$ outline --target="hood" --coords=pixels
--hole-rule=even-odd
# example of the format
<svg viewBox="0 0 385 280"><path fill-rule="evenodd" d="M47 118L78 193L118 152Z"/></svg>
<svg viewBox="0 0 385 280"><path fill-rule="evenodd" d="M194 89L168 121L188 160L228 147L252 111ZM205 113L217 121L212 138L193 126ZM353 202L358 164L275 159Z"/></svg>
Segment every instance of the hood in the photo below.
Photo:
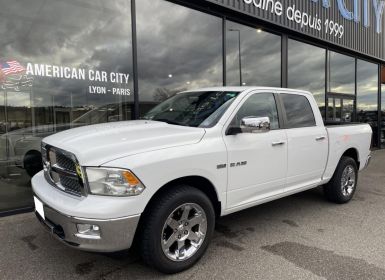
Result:
<svg viewBox="0 0 385 280"><path fill-rule="evenodd" d="M75 154L80 164L87 166L98 166L115 159L146 152L178 146L199 143L206 131L202 128L197 128L172 125L162 122L142 120L138 120L92 125L68 130L55 134L43 139L43 142L53 146L70 152Z"/></svg>

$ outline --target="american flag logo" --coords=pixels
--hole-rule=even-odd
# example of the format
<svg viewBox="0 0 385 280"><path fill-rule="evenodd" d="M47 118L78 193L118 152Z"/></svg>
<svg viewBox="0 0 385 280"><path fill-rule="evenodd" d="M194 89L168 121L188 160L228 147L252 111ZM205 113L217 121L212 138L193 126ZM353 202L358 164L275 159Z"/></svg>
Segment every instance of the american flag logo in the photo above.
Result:
<svg viewBox="0 0 385 280"><path fill-rule="evenodd" d="M24 67L18 62L14 60L8 61L0 61L0 89L7 90L21 91L22 88L28 87L32 87L33 83L33 78L26 75L26 68Z"/></svg>
<svg viewBox="0 0 385 280"><path fill-rule="evenodd" d="M17 74L26 71L26 69L18 62L14 60L10 61L2 62L0 62L0 72L2 72L4 76L7 76L13 74Z"/></svg>

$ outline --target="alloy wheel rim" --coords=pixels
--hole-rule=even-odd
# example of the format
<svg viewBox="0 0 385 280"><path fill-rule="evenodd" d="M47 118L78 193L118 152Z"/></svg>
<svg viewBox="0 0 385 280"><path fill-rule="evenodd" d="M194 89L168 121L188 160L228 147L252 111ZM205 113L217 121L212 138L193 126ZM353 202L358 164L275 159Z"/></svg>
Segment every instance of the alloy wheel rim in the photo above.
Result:
<svg viewBox="0 0 385 280"><path fill-rule="evenodd" d="M161 246L164 253L168 258L174 261L184 261L192 257L199 249L204 241L207 230L207 220L205 212L198 204L192 203L186 203L176 208L167 218L162 230L161 242Z"/></svg>
<svg viewBox="0 0 385 280"><path fill-rule="evenodd" d="M347 166L346 166L342 174L341 183L342 194L345 196L350 196L353 192L355 187L356 181L356 176L354 168L350 165L349 165Z"/></svg>

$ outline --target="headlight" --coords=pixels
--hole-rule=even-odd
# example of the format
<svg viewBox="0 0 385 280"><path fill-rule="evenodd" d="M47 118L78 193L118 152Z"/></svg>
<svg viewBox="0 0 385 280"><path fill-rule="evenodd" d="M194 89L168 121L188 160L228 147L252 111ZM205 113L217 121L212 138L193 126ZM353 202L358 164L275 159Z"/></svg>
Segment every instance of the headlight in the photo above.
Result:
<svg viewBox="0 0 385 280"><path fill-rule="evenodd" d="M98 195L115 196L135 196L140 194L144 191L145 187L135 175L131 172L129 170L112 168L96 168L86 167L87 182L89 187L92 194Z"/></svg>

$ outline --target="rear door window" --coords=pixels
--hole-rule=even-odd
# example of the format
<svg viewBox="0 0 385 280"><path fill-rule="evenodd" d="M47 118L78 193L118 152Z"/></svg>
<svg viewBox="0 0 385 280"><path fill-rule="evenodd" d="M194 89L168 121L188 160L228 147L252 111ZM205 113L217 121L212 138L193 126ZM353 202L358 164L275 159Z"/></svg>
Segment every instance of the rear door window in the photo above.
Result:
<svg viewBox="0 0 385 280"><path fill-rule="evenodd" d="M296 128L316 126L316 122L315 120L314 113L308 99L304 95L288 94L280 94L281 98L286 114L286 128Z"/></svg>

